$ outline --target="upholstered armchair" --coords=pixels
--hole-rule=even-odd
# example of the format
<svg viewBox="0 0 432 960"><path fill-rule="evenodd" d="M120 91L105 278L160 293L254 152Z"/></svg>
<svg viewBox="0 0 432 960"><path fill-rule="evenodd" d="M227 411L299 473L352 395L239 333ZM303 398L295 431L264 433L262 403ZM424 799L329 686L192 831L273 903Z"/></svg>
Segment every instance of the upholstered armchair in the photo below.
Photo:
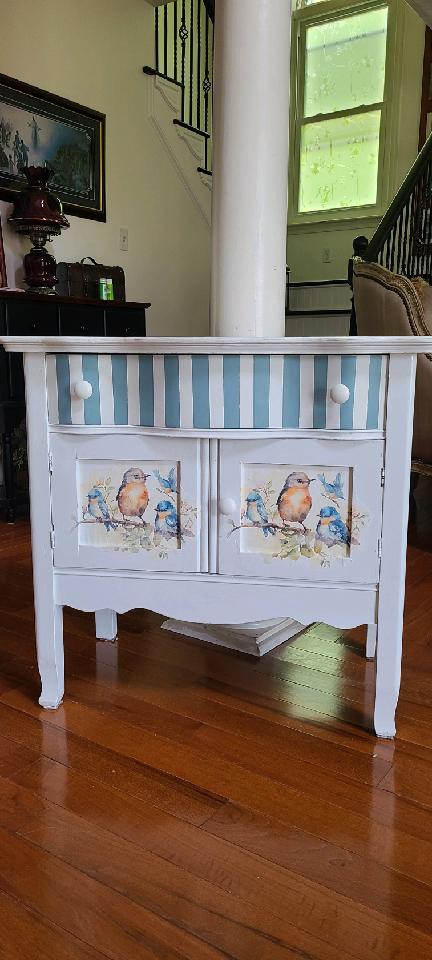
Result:
<svg viewBox="0 0 432 960"><path fill-rule="evenodd" d="M366 336L429 336L432 332L432 287L421 279L410 280L403 276L394 274L377 264L357 260L354 264L353 279L354 300L358 334ZM432 356L418 356L412 457L412 473L432 475Z"/></svg>

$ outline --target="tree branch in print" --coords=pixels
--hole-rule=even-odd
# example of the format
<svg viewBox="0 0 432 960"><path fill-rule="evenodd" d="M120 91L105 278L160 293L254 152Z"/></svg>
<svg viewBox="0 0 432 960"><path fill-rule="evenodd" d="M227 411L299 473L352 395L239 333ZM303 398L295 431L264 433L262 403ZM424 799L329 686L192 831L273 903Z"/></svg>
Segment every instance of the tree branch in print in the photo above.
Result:
<svg viewBox="0 0 432 960"><path fill-rule="evenodd" d="M298 530L291 527L283 526L273 522L259 524L257 523L246 523L233 526L227 535L230 536L234 532L240 529L263 529L278 530L285 536L291 536L297 534Z"/></svg>

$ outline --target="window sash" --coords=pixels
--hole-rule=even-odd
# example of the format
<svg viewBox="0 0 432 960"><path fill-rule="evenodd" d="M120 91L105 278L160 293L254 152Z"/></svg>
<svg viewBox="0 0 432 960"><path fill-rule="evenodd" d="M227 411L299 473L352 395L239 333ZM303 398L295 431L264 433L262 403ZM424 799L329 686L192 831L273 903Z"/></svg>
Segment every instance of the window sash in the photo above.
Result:
<svg viewBox="0 0 432 960"><path fill-rule="evenodd" d="M389 35L390 31L389 20L392 0L351 3L347 1L336 5L330 1L328 10L323 10L324 2L319 3L319 11L314 4L303 9L297 19L297 48L295 86L295 111L293 131L293 160L295 168L295 181L293 211L296 222L306 222L317 219L334 218L338 213L345 216L351 210L358 215L372 215L381 207L383 187L383 168L388 110ZM337 111L304 116L304 97L306 77L306 32L309 27L328 22L329 19L340 20L357 13L384 8L388 9L384 95L383 100ZM349 207L319 208L313 211L300 212L301 153L302 131L305 125L368 113L380 111L379 149L377 171L376 203L355 205Z"/></svg>

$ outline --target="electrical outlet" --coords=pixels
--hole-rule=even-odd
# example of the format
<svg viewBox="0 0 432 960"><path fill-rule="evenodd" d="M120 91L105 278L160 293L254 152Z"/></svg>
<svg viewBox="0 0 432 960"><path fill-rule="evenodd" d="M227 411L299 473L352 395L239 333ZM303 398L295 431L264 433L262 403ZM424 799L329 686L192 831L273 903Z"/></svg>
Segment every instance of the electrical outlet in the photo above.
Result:
<svg viewBox="0 0 432 960"><path fill-rule="evenodd" d="M123 251L128 251L128 229L126 228L120 228L120 250Z"/></svg>
<svg viewBox="0 0 432 960"><path fill-rule="evenodd" d="M322 252L322 262L325 263L331 263L331 252L330 248L324 248Z"/></svg>

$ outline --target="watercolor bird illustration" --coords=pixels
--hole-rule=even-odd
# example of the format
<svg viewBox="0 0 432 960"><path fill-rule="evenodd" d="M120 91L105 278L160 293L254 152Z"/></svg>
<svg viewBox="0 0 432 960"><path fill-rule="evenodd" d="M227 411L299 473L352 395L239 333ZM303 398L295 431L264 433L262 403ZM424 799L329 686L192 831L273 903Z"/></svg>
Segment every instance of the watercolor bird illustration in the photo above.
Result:
<svg viewBox="0 0 432 960"><path fill-rule="evenodd" d="M318 474L318 478L320 481L328 498L332 500L336 503L340 499L345 500L342 477L340 472L338 472L333 482L328 482L324 474Z"/></svg>
<svg viewBox="0 0 432 960"><path fill-rule="evenodd" d="M176 494L177 492L177 481L176 468L172 467L169 472L167 478L162 477L158 469L154 471L154 475L158 480L162 488L168 492Z"/></svg>
<svg viewBox="0 0 432 960"><path fill-rule="evenodd" d="M262 524L268 524L269 520L268 513L261 495L258 490L253 490L247 495L246 502L247 506L243 516L252 524L261 528L264 535L266 538L270 535L274 536L276 532L275 528L271 526L265 527Z"/></svg>
<svg viewBox="0 0 432 960"><path fill-rule="evenodd" d="M120 513L126 518L137 517L144 523L143 517L149 501L149 493L147 487L146 482L150 475L146 475L139 467L130 467L124 474L123 479L116 497Z"/></svg>
<svg viewBox="0 0 432 960"><path fill-rule="evenodd" d="M159 534L168 539L173 538L179 538L181 534L180 525L180 521L175 507L171 501L165 500L159 502L155 509L155 533Z"/></svg>
<svg viewBox="0 0 432 960"><path fill-rule="evenodd" d="M288 525L296 523L306 529L304 521L305 521L312 507L312 498L310 493L309 486L314 478L309 478L305 472L293 472L287 477L284 485L278 497L277 504L278 511L283 523Z"/></svg>
<svg viewBox="0 0 432 960"><path fill-rule="evenodd" d="M103 520L106 531L115 530L117 529L117 525L112 521L108 507L102 491L97 487L93 487L88 493L88 499L87 512L92 518L99 521Z"/></svg>
<svg viewBox="0 0 432 960"><path fill-rule="evenodd" d="M349 545L350 541L350 535L348 529L336 507L332 506L326 506L320 510L319 519L316 530L316 534L317 540L322 542L328 547L332 547L338 545Z"/></svg>

